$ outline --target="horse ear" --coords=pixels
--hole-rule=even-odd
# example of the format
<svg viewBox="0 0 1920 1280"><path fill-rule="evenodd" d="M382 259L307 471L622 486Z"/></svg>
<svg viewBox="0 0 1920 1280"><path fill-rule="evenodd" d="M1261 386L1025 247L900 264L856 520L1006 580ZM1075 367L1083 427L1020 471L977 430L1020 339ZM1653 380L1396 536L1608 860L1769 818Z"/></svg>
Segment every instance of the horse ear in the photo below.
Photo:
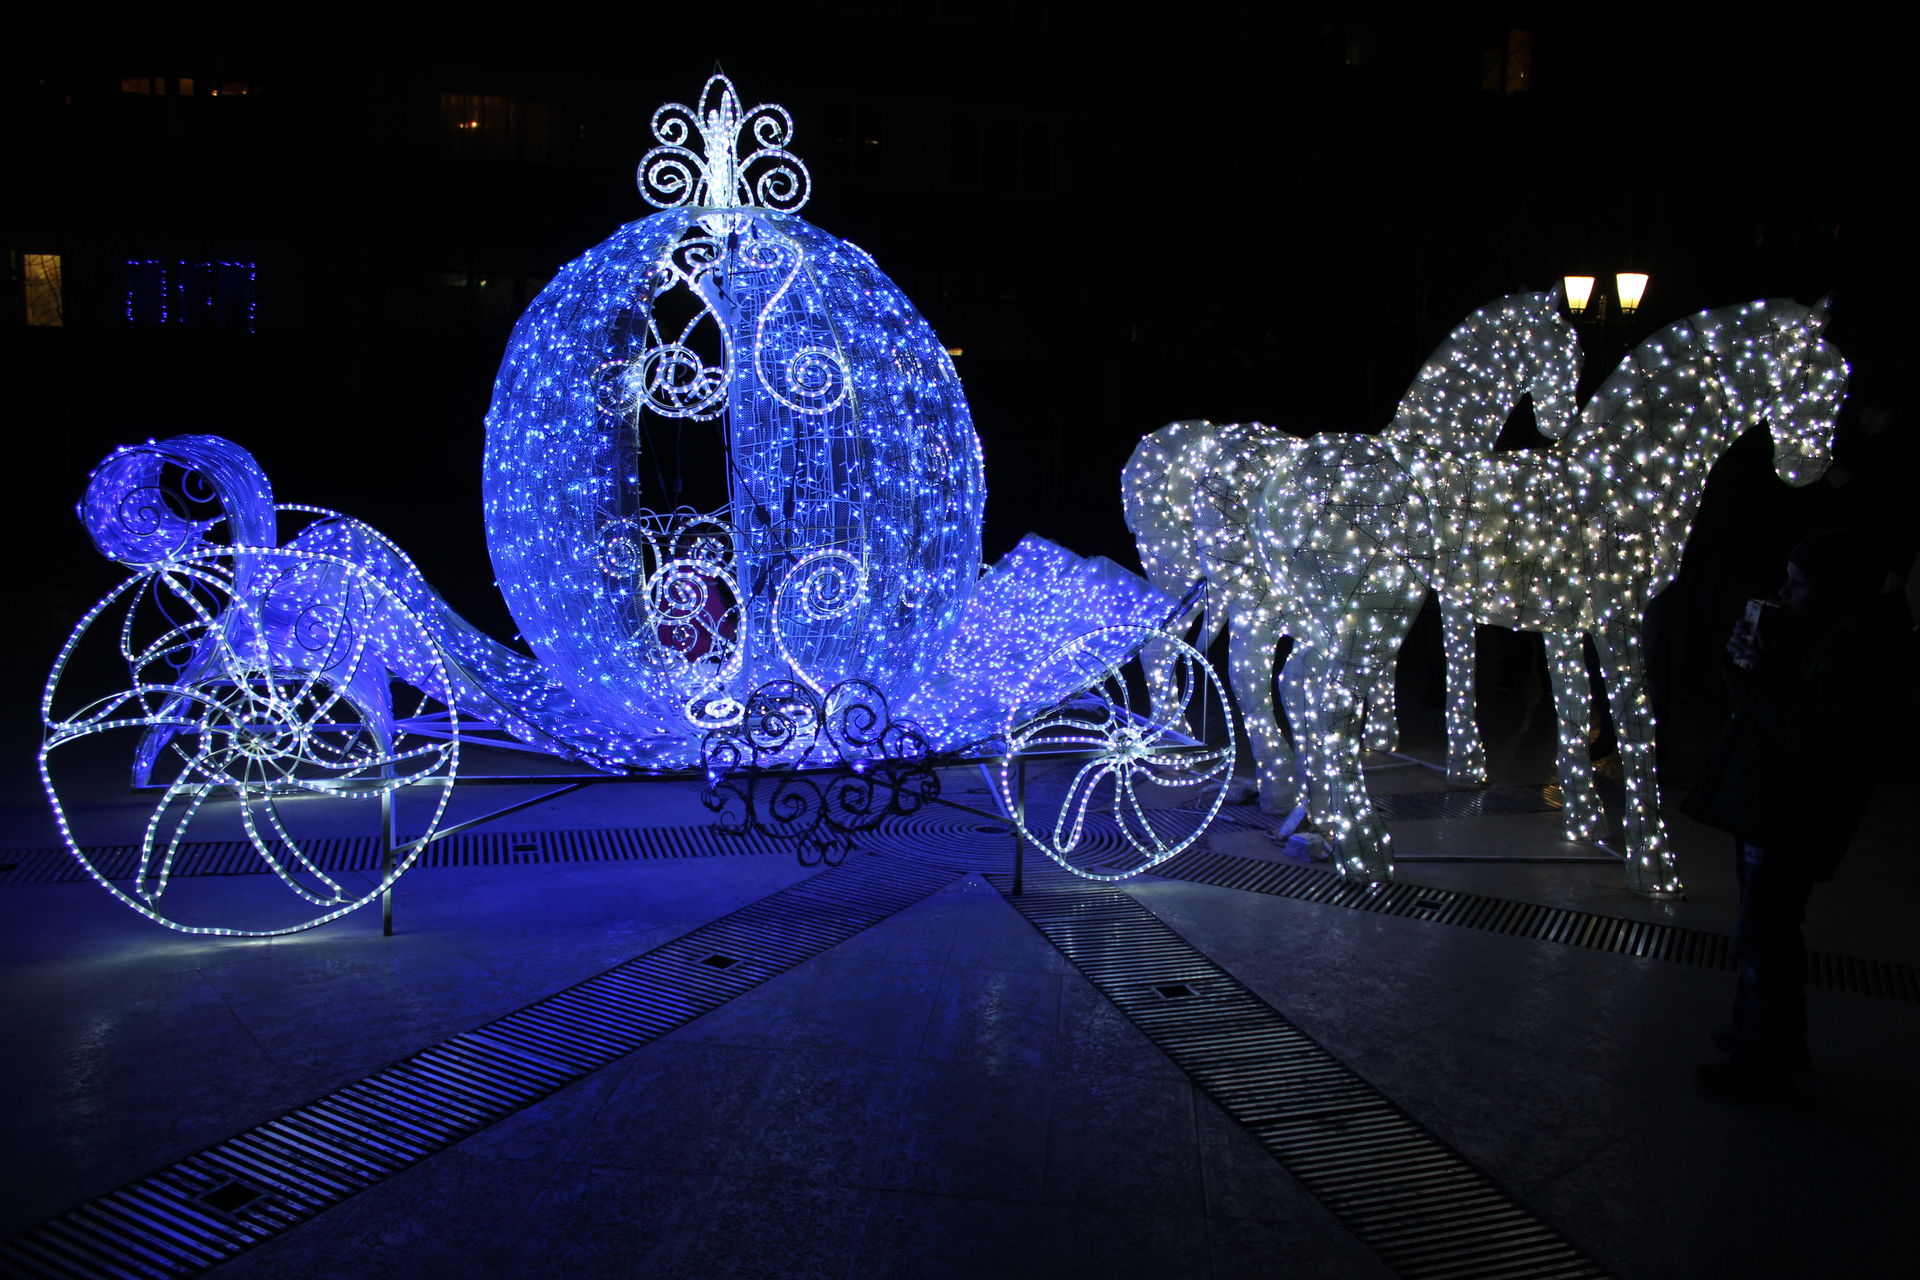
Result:
<svg viewBox="0 0 1920 1280"><path fill-rule="evenodd" d="M1831 309L1834 293L1830 291L1809 308L1808 326L1815 335L1822 332L1831 318Z"/></svg>

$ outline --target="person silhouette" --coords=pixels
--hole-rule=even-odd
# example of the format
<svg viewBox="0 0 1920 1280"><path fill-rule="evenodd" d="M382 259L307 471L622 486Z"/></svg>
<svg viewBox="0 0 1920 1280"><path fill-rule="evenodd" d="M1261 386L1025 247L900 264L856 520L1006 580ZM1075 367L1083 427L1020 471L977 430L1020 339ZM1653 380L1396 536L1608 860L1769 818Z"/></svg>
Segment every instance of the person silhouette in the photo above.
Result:
<svg viewBox="0 0 1920 1280"><path fill-rule="evenodd" d="M1834 529L1811 535L1791 549L1777 608L1757 601L1731 631L1722 672L1736 709L1719 736L1701 779L1682 805L1683 812L1733 835L1740 896L1734 948L1737 973L1733 1024L1713 1035L1728 1059L1699 1066L1696 1079L1723 1096L1759 1099L1791 1097L1794 1076L1807 1070L1804 918L1815 884L1832 878L1868 804L1872 783L1866 757L1878 662L1870 615L1882 575L1872 538L1857 529Z"/></svg>

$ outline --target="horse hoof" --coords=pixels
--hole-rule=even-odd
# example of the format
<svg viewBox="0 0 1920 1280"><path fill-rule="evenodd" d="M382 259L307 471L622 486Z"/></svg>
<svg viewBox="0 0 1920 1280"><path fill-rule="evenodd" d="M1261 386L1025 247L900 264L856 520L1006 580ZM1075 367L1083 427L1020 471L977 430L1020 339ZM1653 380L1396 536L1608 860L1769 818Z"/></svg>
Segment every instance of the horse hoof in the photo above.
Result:
<svg viewBox="0 0 1920 1280"><path fill-rule="evenodd" d="M1326 863L1332 860L1332 850L1325 838L1318 833L1302 832L1284 836L1277 832L1270 836L1280 848L1281 855L1289 860L1306 863Z"/></svg>
<svg viewBox="0 0 1920 1280"><path fill-rule="evenodd" d="M1253 803L1258 797L1258 784L1253 779L1236 777L1227 784L1223 803L1241 805Z"/></svg>
<svg viewBox="0 0 1920 1280"><path fill-rule="evenodd" d="M1270 790L1263 790L1259 798L1261 811L1277 819L1286 820L1304 812L1304 804L1293 796L1274 793Z"/></svg>

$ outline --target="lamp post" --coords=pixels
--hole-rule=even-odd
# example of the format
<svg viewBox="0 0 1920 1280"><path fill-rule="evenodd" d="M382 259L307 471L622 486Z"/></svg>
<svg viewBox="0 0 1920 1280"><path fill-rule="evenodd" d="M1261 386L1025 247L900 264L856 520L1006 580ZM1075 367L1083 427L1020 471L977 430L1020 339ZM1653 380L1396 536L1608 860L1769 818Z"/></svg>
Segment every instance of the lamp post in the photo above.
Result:
<svg viewBox="0 0 1920 1280"><path fill-rule="evenodd" d="M1585 322L1603 325L1608 322L1606 294L1594 297L1596 280L1593 276L1569 274L1562 278L1569 314L1576 323ZM1639 310L1650 278L1646 273L1625 271L1616 273L1614 295L1618 303L1619 323L1631 323Z"/></svg>

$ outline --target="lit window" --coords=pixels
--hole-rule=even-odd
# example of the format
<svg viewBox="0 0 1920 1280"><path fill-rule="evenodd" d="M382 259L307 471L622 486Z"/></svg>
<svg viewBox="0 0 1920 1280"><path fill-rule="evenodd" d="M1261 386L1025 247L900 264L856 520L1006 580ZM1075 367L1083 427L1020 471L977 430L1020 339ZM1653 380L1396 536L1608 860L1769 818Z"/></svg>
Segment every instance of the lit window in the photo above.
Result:
<svg viewBox="0 0 1920 1280"><path fill-rule="evenodd" d="M248 96L253 92L250 82L230 81L198 82L192 77L131 76L120 79L122 93L152 96L164 96L172 93L181 96L196 96L203 88L208 96L224 96L233 97Z"/></svg>
<svg viewBox="0 0 1920 1280"><path fill-rule="evenodd" d="M1531 33L1525 29L1513 28L1507 30L1499 41L1482 49L1482 90L1510 94L1525 92L1531 88Z"/></svg>
<svg viewBox="0 0 1920 1280"><path fill-rule="evenodd" d="M20 281L25 323L30 326L59 327L63 325L62 257L56 254L16 253L14 257L14 275Z"/></svg>
<svg viewBox="0 0 1920 1280"><path fill-rule="evenodd" d="M441 131L445 146L452 154L466 158L545 162L551 158L553 138L553 109L550 103L526 102L500 95L442 93L440 97Z"/></svg>
<svg viewBox="0 0 1920 1280"><path fill-rule="evenodd" d="M1531 54L1531 37L1529 31L1518 28L1509 30L1506 64L1506 76L1505 91L1510 94L1526 91L1530 86Z"/></svg>

